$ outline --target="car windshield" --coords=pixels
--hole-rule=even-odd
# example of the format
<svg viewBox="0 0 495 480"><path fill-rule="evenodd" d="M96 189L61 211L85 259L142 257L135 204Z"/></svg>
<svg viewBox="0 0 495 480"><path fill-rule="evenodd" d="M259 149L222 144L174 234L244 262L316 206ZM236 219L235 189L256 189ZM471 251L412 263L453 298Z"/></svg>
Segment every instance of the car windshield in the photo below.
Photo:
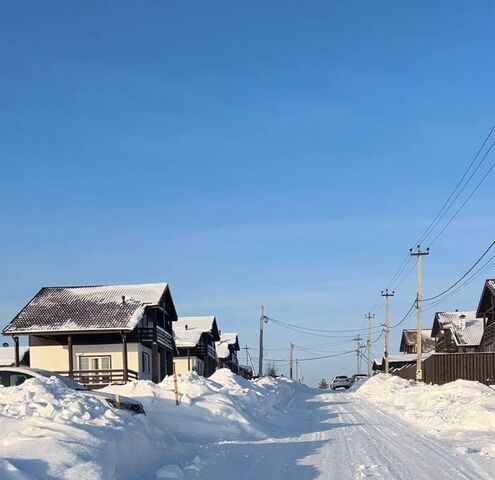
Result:
<svg viewBox="0 0 495 480"><path fill-rule="evenodd" d="M345 376L337 376L336 379L346 379L349 377Z"/></svg>
<svg viewBox="0 0 495 480"><path fill-rule="evenodd" d="M61 381L67 386L72 389L79 390L84 390L88 389L84 386L73 380L69 378L56 373L39 369L32 369L34 372L47 378L55 377Z"/></svg>

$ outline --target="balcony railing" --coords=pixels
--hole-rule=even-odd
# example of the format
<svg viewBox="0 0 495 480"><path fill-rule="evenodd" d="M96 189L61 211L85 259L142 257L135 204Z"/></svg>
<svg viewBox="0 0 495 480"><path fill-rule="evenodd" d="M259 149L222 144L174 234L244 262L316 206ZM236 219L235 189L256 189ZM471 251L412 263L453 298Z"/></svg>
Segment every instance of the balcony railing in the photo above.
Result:
<svg viewBox="0 0 495 480"><path fill-rule="evenodd" d="M99 370L77 370L73 371L73 380L86 386L87 388L94 389L102 388L112 384L124 384L124 369L115 369L103 370L97 369ZM131 370L127 370L127 380L129 381L138 379L138 372ZM67 371L55 372L68 378L69 372Z"/></svg>
<svg viewBox="0 0 495 480"><path fill-rule="evenodd" d="M197 351L199 355L205 355L213 359L218 363L218 356L216 351L215 348L210 345L206 345L202 344L197 346Z"/></svg>
<svg viewBox="0 0 495 480"><path fill-rule="evenodd" d="M173 339L171 334L161 327L157 325L157 343L162 346L169 350L173 350ZM138 341L144 344L153 342L153 327L143 327L138 329Z"/></svg>

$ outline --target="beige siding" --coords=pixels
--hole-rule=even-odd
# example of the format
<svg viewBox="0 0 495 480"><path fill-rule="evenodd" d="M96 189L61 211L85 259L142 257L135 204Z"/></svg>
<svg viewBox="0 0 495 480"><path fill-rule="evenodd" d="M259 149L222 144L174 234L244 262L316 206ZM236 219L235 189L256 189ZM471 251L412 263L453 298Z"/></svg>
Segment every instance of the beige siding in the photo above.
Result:
<svg viewBox="0 0 495 480"><path fill-rule="evenodd" d="M31 367L55 371L68 371L69 367L68 354L68 346L51 345L49 346L30 346L30 363ZM122 346L119 344L103 344L101 345L73 345L74 365L75 370L79 370L79 357L84 355L91 356L109 355L111 358L111 369L123 369L123 363ZM131 342L128 346L128 368L137 372L142 372L141 359L141 351L148 351L151 357L151 351L143 346ZM145 378L149 377L145 375L139 375Z"/></svg>
<svg viewBox="0 0 495 480"><path fill-rule="evenodd" d="M189 359L189 363L187 357L175 357L174 360L175 369L177 374L183 374L187 373L191 370L195 370L198 374L202 375L204 370L204 362L200 359L192 355Z"/></svg>

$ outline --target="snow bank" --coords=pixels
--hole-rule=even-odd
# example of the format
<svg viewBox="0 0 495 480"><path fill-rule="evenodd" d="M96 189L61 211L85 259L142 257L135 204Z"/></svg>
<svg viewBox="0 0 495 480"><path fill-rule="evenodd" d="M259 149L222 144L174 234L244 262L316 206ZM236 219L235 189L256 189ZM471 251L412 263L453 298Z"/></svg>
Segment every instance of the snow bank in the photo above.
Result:
<svg viewBox="0 0 495 480"><path fill-rule="evenodd" d="M205 378L193 372L178 376L178 387L181 405L176 407L173 377L166 377L159 385L148 381L134 381L122 386L107 387L104 391L116 393L142 401L149 418L153 417L162 428L172 430L180 441L202 441L213 438L217 441L264 438L263 427L263 420L287 406L293 397L295 388L307 388L295 383L282 380L268 379L252 382L232 373L229 369L220 369L209 378Z"/></svg>
<svg viewBox="0 0 495 480"><path fill-rule="evenodd" d="M134 381L122 386L112 386L104 390L139 399L143 404L148 414L135 416L111 409L97 399L68 388L57 379L32 379L17 387L0 388L0 478L4 480L31 479L41 480L47 478L74 480L118 480L182 478L200 470L202 461L198 452L207 451L209 445L233 442L256 441L265 439L270 420L286 411L298 390L307 390L307 387L285 379L263 379L256 381L248 381L223 368L207 379L194 373L179 376L178 381L181 403L178 407L175 402L173 378L168 377L158 385L148 381Z"/></svg>
<svg viewBox="0 0 495 480"><path fill-rule="evenodd" d="M381 374L368 380L355 393L356 397L363 398L399 415L408 421L432 433L437 433L455 431L470 431L495 433L495 390L480 383L463 380L459 380L440 386L408 381L396 376Z"/></svg>
<svg viewBox="0 0 495 480"><path fill-rule="evenodd" d="M114 426L124 424L124 418L116 414L97 399L68 388L59 379L53 378L38 378L27 380L23 385L9 388L0 388L0 416L21 419L31 417L40 417L50 419L56 422L65 422L104 426Z"/></svg>

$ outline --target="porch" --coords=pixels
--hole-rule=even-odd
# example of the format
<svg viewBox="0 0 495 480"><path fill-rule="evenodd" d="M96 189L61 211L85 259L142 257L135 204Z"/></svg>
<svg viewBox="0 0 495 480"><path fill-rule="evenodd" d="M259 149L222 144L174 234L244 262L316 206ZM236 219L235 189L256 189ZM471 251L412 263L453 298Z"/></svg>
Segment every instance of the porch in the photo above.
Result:
<svg viewBox="0 0 495 480"><path fill-rule="evenodd" d="M123 369L109 369L105 370L101 369L95 370L74 370L73 372L65 371L59 371L55 373L68 377L85 386L90 389L98 389L115 384L125 384L127 381L138 380L138 372L128 369L126 371Z"/></svg>

